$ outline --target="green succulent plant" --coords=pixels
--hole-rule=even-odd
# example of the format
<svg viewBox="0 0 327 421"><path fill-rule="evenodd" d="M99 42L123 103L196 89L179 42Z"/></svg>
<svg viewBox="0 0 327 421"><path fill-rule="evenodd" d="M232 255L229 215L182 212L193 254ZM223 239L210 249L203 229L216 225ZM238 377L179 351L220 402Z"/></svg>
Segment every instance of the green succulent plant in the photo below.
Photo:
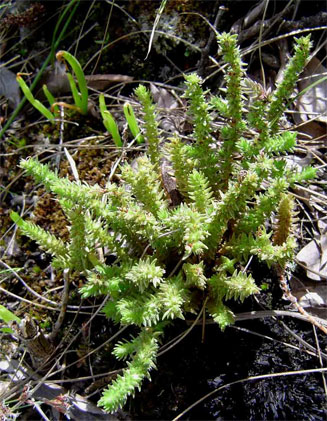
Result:
<svg viewBox="0 0 327 421"><path fill-rule="evenodd" d="M270 266L277 264L283 267L291 260L296 243L290 228L292 204L288 191L297 183L314 177L315 171L311 167L299 173L287 166L284 155L295 147L296 132L278 131L278 122L285 110L298 76L309 54L310 40L306 37L296 40L295 52L285 73L284 79L268 99L255 92L249 105L245 107L243 87L245 72L234 35L223 33L218 38L219 47L227 66L225 71L226 97L214 97L203 91L201 78L194 74L186 76L185 98L188 104L188 112L193 124L192 137L187 143L176 133L163 144L150 92L142 85L135 90L144 112L143 136L148 145L148 151L137 159L137 169L126 162L120 169L120 183L108 182L105 189L61 178L47 166L33 158L21 161L21 167L39 183L57 196L70 224L70 240L65 242L13 212L12 217L23 233L39 243L42 248L52 255L52 267L82 274L88 279L80 291L83 298L105 295L109 297L104 308L105 315L115 323L136 326L137 336L117 343L112 353L120 360L128 360L121 374L104 391L98 404L107 411L114 411L125 403L155 366L159 343L166 325L176 319L185 319L187 312L197 312L203 307L222 329L234 322L234 315L228 305L229 300L241 301L260 292L251 274L243 269L251 255ZM161 171L162 157L169 161L182 200L174 204L165 187ZM98 248L105 248L116 258L110 266L98 257ZM267 223L275 212L280 220L275 228L267 229ZM219 128L213 126L217 113L224 119Z"/></svg>

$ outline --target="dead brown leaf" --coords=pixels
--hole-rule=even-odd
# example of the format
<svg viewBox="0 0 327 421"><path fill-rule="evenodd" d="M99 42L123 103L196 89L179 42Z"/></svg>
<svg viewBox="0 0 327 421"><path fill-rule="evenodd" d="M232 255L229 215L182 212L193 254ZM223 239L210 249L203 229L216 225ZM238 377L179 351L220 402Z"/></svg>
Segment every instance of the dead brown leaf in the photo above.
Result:
<svg viewBox="0 0 327 421"><path fill-rule="evenodd" d="M298 253L296 257L297 261L304 265L306 268L307 277L312 280L319 281L327 278L327 229L325 224L320 224L320 235L315 239L311 241Z"/></svg>
<svg viewBox="0 0 327 421"><path fill-rule="evenodd" d="M8 100L9 107L13 109L16 108L20 101L20 89L18 84L16 80L16 74L11 71L5 67L0 67L0 97L3 96Z"/></svg>
<svg viewBox="0 0 327 421"><path fill-rule="evenodd" d="M311 314L315 315L327 321L327 285L326 281L322 282L308 281L310 280L301 281L293 277L292 277L290 281L292 293L296 298L300 306L302 307Z"/></svg>
<svg viewBox="0 0 327 421"><path fill-rule="evenodd" d="M159 122L161 128L168 132L172 132L179 131L185 121L185 117L184 112L180 109L180 105L176 99L167 89L158 87L153 84L150 84L150 88L154 101L157 105L159 110L160 124ZM161 116L160 111L163 111Z"/></svg>
<svg viewBox="0 0 327 421"><path fill-rule="evenodd" d="M300 111L299 118L302 122L313 119L323 123L327 123L327 80L323 80L314 86L309 88L311 84L318 82L327 72L327 70L316 57L313 57L304 70L298 85L300 92L305 91L304 94L299 97L297 101L297 109Z"/></svg>
<svg viewBox="0 0 327 421"><path fill-rule="evenodd" d="M98 74L94 75L91 75L85 76L87 83L87 87L102 91L106 89L109 86L115 83L127 83L133 81L133 77L127 76L128 75L114 74Z"/></svg>

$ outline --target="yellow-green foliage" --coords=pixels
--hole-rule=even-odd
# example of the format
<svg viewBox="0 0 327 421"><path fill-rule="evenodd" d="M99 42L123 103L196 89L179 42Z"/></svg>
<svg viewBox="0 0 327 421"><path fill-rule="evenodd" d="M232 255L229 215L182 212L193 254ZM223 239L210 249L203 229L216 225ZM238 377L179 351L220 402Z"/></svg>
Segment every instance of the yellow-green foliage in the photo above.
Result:
<svg viewBox="0 0 327 421"><path fill-rule="evenodd" d="M121 184L108 182L105 189L59 178L50 168L34 159L22 160L21 167L49 190L56 194L71 225L70 240L66 243L31 223L24 221L15 213L11 215L24 234L39 242L40 246L54 256L53 263L59 269L69 269L85 276L88 282L80 290L84 298L100 295L109 295L104 311L107 317L122 325L134 325L140 334L129 341L117 344L113 352L117 358L129 360L123 372L104 392L99 404L111 412L122 406L154 366L158 348L158 341L166 323L178 318L183 320L187 311L196 312L204 304L209 314L223 329L234 321L234 315L227 305L230 300L241 301L260 291L252 275L241 270L252 255L270 266L275 263L285 265L291 258L295 244L290 228L292 206L286 192L296 183L314 176L314 170L308 169L301 174L287 168L283 155L295 146L296 134L285 131L277 133L276 126L280 111L291 94L296 78L307 57L310 43L307 37L298 40L295 54L285 74L288 79L273 96L270 103L256 96L248 113L244 111L242 83L244 69L234 35L222 34L217 40L226 61L226 96L207 99L208 93L203 92L200 79L196 74L187 75L185 97L188 103L188 111L193 123L193 142L186 143L176 134L160 149L162 141L150 93L141 85L136 91L144 111L144 137L149 146L148 153L138 158L136 167L125 163L120 169ZM182 200L180 204L170 203L160 172L160 164L163 157L170 162ZM97 257L99 247L105 247L116 259L110 266ZM225 123L218 132L211 125L217 111L222 112ZM267 230L268 222L277 211L279 220L277 232L272 240L273 229ZM256 134L249 136L257 128Z"/></svg>

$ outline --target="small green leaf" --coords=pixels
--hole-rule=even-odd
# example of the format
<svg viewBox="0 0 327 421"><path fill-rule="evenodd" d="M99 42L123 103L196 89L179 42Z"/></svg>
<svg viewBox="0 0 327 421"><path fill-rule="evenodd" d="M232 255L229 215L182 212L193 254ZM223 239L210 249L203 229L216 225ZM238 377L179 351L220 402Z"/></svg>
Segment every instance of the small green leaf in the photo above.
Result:
<svg viewBox="0 0 327 421"><path fill-rule="evenodd" d="M5 327L4 328L0 328L0 331L3 333L13 334L15 333L11 328Z"/></svg>
<svg viewBox="0 0 327 421"><path fill-rule="evenodd" d="M24 221L23 220L17 212L12 211L10 214L10 218L12 219L14 223L18 225L20 227L22 226Z"/></svg>
<svg viewBox="0 0 327 421"><path fill-rule="evenodd" d="M22 77L18 72L16 79L26 98L33 106L35 108L48 119L48 120L53 121L55 117L39 100L35 99L30 89L25 82Z"/></svg>
<svg viewBox="0 0 327 421"><path fill-rule="evenodd" d="M100 110L104 125L107 130L112 136L116 146L120 147L123 145L119 132L118 127L111 113L107 110L105 102L104 96L102 93L99 97L99 102Z"/></svg>
<svg viewBox="0 0 327 421"><path fill-rule="evenodd" d="M140 135L140 131L134 112L132 107L130 103L126 102L124 105L123 110L130 130L132 134L139 144L144 142L144 138Z"/></svg>
<svg viewBox="0 0 327 421"><path fill-rule="evenodd" d="M15 321L18 323L20 323L21 319L5 307L2 305L0 305L0 319L2 319L5 323L9 323L11 321Z"/></svg>

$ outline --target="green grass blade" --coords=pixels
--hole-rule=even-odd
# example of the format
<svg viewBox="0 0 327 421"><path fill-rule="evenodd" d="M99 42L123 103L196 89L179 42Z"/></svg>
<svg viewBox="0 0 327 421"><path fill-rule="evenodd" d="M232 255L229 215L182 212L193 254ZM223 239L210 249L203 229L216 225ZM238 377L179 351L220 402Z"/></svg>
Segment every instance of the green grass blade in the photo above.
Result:
<svg viewBox="0 0 327 421"><path fill-rule="evenodd" d="M71 20L74 15L79 4L79 0L72 0L66 6L64 11L60 17L57 23L53 36L51 50L50 52L44 61L41 68L37 74L30 88L31 92L33 90L40 79L44 71L54 56L54 52L58 47L70 24ZM24 96L0 132L0 139L2 138L6 131L11 125L18 115L22 109L26 101L26 97ZM62 29L58 36L57 34L61 22L66 14L70 9L74 5Z"/></svg>
<svg viewBox="0 0 327 421"><path fill-rule="evenodd" d="M25 96L30 103L35 108L48 119L48 120L53 121L55 117L39 100L35 99L30 89L25 82L20 74L18 72L16 79Z"/></svg>
<svg viewBox="0 0 327 421"><path fill-rule="evenodd" d="M71 67L77 79L78 84L80 92L77 88L76 84L72 76L68 72L68 76L71 88L75 103L75 105L81 109L82 114L87 114L88 108L88 90L86 81L84 73L81 66L79 62L73 55L66 51L60 51L55 55L59 61L66 60Z"/></svg>
<svg viewBox="0 0 327 421"><path fill-rule="evenodd" d="M132 134L137 141L139 143L143 143L145 139L141 136L139 127L132 107L130 103L126 102L123 108L125 116L126 119L130 130Z"/></svg>
<svg viewBox="0 0 327 421"><path fill-rule="evenodd" d="M116 146L120 147L123 145L119 132L118 127L111 113L107 110L105 102L104 96L102 93L99 97L99 102L101 115L103 120L103 123L108 132L112 135L114 142Z"/></svg>

